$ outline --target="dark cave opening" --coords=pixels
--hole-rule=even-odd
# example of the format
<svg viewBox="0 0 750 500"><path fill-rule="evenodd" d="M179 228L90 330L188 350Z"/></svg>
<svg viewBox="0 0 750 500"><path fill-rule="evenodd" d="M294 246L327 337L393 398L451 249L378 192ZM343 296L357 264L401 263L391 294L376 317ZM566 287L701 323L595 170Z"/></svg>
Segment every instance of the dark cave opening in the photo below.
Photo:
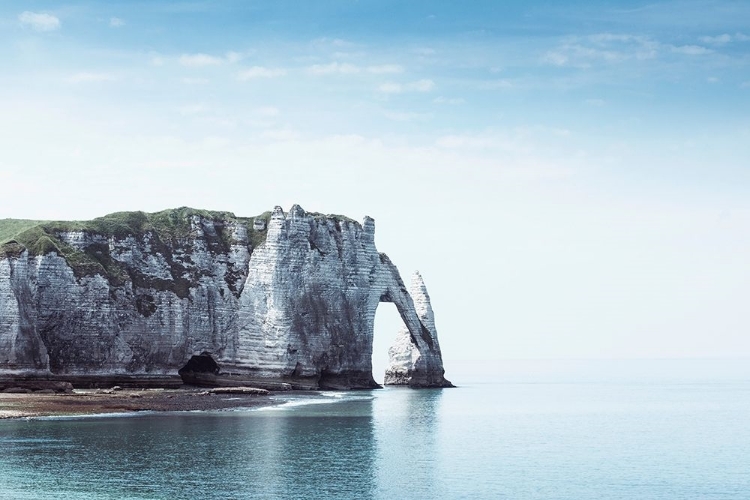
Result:
<svg viewBox="0 0 750 500"><path fill-rule="evenodd" d="M190 358L184 367L177 371L185 384L194 385L214 385L216 377L219 374L220 368L219 366L209 353L204 352L199 355L195 355Z"/></svg>

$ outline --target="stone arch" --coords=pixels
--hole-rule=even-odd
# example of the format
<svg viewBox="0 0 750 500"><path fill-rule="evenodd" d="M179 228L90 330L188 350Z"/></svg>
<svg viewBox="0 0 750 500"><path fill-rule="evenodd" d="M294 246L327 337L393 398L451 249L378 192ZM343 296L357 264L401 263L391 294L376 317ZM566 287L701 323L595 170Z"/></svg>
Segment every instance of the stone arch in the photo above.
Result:
<svg viewBox="0 0 750 500"><path fill-rule="evenodd" d="M374 315L379 303L384 302L394 303L405 326L398 332L396 340L389 350L389 362L384 381L385 385L406 385L414 387L452 387L451 383L445 379L441 353L434 322L434 316L427 291L421 276L418 272L412 276L411 293L407 289L397 269L385 254L380 254L380 271L377 282L381 285L373 290L377 299L372 310L372 322L374 326Z"/></svg>

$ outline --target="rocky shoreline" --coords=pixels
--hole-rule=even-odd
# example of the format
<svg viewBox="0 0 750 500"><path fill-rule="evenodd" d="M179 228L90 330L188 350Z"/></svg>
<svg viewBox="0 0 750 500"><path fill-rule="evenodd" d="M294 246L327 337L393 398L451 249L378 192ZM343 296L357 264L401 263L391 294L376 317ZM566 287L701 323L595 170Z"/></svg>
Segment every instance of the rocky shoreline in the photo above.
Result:
<svg viewBox="0 0 750 500"><path fill-rule="evenodd" d="M277 399L273 398L274 392L256 388L244 387L207 389L194 387L187 387L178 389L78 389L67 392L38 391L29 393L7 392L0 393L0 419L58 416L81 416L85 415L150 411L168 412L177 411L199 411L270 406L280 403ZM311 391L304 391L308 396ZM290 394L290 390L283 393Z"/></svg>

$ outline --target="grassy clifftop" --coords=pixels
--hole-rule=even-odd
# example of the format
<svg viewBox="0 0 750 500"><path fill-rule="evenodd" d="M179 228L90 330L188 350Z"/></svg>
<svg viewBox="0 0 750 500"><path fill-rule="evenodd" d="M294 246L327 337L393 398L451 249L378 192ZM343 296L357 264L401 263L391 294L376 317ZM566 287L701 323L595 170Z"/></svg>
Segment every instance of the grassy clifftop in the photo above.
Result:
<svg viewBox="0 0 750 500"><path fill-rule="evenodd" d="M273 213L269 211L255 217L236 217L232 212L200 210L182 207L153 213L135 212L118 212L88 221L42 221L11 219L0 219L0 257L20 257L26 249L31 256L54 253L64 258L77 277L103 275L114 287L129 282L142 286L172 291L182 298L187 297L191 283L198 279L197 272L189 263L189 259L174 258L174 250L190 244L193 228L192 219L196 216L205 221L214 222L206 227L203 237L209 251L219 254L228 252L232 244L237 243L233 237L233 226L244 226L247 231L247 242L250 251L265 242L266 230L254 230L254 220L264 220L266 228ZM163 255L172 269L172 280L165 280L147 276L136 269L128 268L110 254L109 238L120 240L130 237L139 238L150 234L150 247ZM73 232L85 232L88 236L86 246L68 244L70 239L63 234ZM308 213L316 219L334 220L338 231L342 222L355 222L343 216ZM234 283L229 272L227 281L233 290ZM101 238L90 238L98 234Z"/></svg>
<svg viewBox="0 0 750 500"><path fill-rule="evenodd" d="M14 238L18 234L42 223L42 221L18 219L0 219L0 245Z"/></svg>
<svg viewBox="0 0 750 500"><path fill-rule="evenodd" d="M34 233L42 232L49 234L73 231L82 231L120 238L152 232L169 239L178 239L188 236L190 229L190 218L197 215L202 218L216 221L237 222L251 224L254 218L239 218L230 212L199 210L185 207L153 213L146 213L139 211L114 213L88 221L39 221L12 219L0 220L0 244L13 240L23 244L27 242L32 243L36 239Z"/></svg>
<svg viewBox="0 0 750 500"><path fill-rule="evenodd" d="M253 229L253 221L257 218L269 221L270 211L252 218L238 218L230 212L201 210L185 207L153 213L135 212L118 212L88 221L42 221L11 219L0 220L0 255L18 255L26 248L31 255L42 255L52 252L64 256L73 267L82 271L101 272L101 259L71 247L59 238L60 233L79 231L121 239L130 236L140 236L151 232L161 243L173 246L189 238L191 229L191 218L196 216L216 222L218 240L225 245L231 244L231 232L223 230L225 223L239 223L247 228L249 242L254 248L265 240L265 231L257 231Z"/></svg>
<svg viewBox="0 0 750 500"><path fill-rule="evenodd" d="M178 262L172 262L171 253L167 248L175 248L189 242L192 228L191 219L196 216L214 222L212 231L205 236L209 247L214 252L225 252L233 242L232 231L228 226L237 224L246 226L249 244L253 249L265 240L266 230L258 231L253 229L254 219L270 220L271 211L249 219L237 217L231 212L199 210L185 207L153 213L135 212L118 212L88 221L41 221L10 219L0 220L0 257L20 256L26 249L33 256L54 253L64 257L77 276L87 276L99 274L106 277L115 286L127 281L143 279L136 270L126 270L122 264L111 257L109 247L106 243L92 243L83 248L76 248L64 241L61 234L79 231L108 238L122 239L132 236L137 238L148 233L152 236L151 244L162 252L175 269L176 282L162 284L170 289L174 287L179 296L184 296L190 283L183 283L186 270Z"/></svg>
<svg viewBox="0 0 750 500"><path fill-rule="evenodd" d="M79 252L59 239L60 233L78 231L121 239L130 236L137 236L152 232L162 243L174 245L190 237L191 224L190 219L195 216L217 222L218 235L226 246L232 241L230 231L223 231L223 226L228 223L239 223L247 228L249 244L254 248L261 244L265 239L265 230L258 231L253 229L253 222L257 219L264 220L267 224L271 216L270 210L254 217L237 217L231 212L202 210L184 207L152 213L147 213L139 211L114 213L88 221L46 221L15 219L0 219L0 255L19 254L26 248L31 255L41 255L52 252L65 256L69 261L82 260ZM337 222L356 222L352 219L341 215L328 215L312 212L307 213L317 219L331 219Z"/></svg>

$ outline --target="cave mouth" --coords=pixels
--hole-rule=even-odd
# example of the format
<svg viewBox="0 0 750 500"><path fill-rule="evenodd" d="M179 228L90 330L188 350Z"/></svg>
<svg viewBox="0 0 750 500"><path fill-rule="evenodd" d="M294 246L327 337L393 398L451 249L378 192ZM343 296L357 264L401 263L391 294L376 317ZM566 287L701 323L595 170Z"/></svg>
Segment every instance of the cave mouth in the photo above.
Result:
<svg viewBox="0 0 750 500"><path fill-rule="evenodd" d="M193 385L215 385L216 377L219 373L220 367L209 353L205 352L198 355L192 356L188 361L185 366L178 370L178 373L182 379L184 384Z"/></svg>

